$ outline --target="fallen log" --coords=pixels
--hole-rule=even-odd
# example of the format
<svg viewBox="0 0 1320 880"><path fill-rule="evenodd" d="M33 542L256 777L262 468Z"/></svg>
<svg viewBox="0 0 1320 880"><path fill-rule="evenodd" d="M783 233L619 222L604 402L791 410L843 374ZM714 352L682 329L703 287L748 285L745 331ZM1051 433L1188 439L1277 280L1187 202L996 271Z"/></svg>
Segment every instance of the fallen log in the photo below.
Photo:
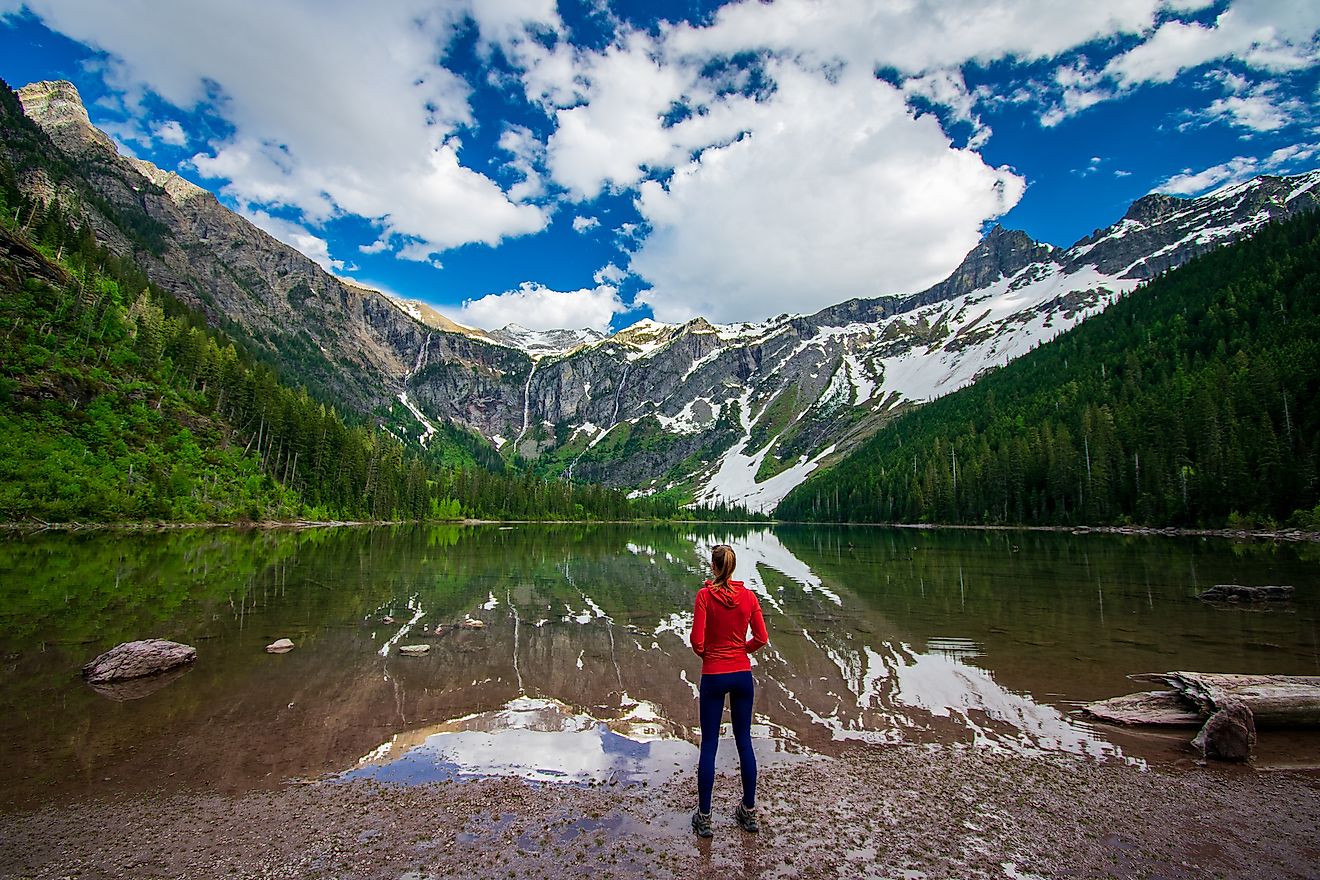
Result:
<svg viewBox="0 0 1320 880"><path fill-rule="evenodd" d="M1178 727L1194 727L1200 725L1203 719L1198 709L1184 701L1180 693L1174 689L1139 693L1116 697L1084 706L1083 711L1101 721L1126 725L1144 725Z"/></svg>
<svg viewBox="0 0 1320 880"><path fill-rule="evenodd" d="M1142 674L1130 676L1134 681L1161 682L1178 692L1182 699L1192 704L1203 718L1224 707L1231 700L1239 700L1250 710L1257 724L1263 726L1305 726L1320 725L1320 676L1253 675L1186 672L1180 672L1158 674Z"/></svg>
<svg viewBox="0 0 1320 880"><path fill-rule="evenodd" d="M1301 726L1320 725L1320 676L1249 675L1184 672L1131 674L1132 680L1161 683L1172 689L1126 695L1088 704L1081 711L1099 720L1123 725L1194 726L1204 723L1191 745L1205 756L1221 760L1246 761L1255 745L1257 724L1268 726Z"/></svg>
<svg viewBox="0 0 1320 880"><path fill-rule="evenodd" d="M1296 589L1292 586L1248 586L1232 584L1217 584L1197 595L1200 600L1210 602L1245 603L1249 604L1287 602L1292 600Z"/></svg>

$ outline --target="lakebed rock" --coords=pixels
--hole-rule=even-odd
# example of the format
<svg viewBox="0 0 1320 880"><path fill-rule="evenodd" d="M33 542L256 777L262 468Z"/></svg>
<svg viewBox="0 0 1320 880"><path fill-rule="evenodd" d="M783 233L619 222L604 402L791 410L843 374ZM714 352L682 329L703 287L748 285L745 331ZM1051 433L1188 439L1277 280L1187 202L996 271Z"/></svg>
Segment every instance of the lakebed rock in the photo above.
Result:
<svg viewBox="0 0 1320 880"><path fill-rule="evenodd" d="M102 654L83 667L84 678L91 684L128 680L156 674L195 661L197 652L194 647L163 639L146 639L121 644Z"/></svg>
<svg viewBox="0 0 1320 880"><path fill-rule="evenodd" d="M428 653L431 646L424 644L402 645L397 650L399 654L407 656L420 656Z"/></svg>
<svg viewBox="0 0 1320 880"><path fill-rule="evenodd" d="M483 621L471 618L467 618L459 625L464 629L483 629L486 625Z"/></svg>
<svg viewBox="0 0 1320 880"><path fill-rule="evenodd" d="M291 650L295 647L294 643L288 638L280 638L271 644L266 646L267 653L285 653Z"/></svg>

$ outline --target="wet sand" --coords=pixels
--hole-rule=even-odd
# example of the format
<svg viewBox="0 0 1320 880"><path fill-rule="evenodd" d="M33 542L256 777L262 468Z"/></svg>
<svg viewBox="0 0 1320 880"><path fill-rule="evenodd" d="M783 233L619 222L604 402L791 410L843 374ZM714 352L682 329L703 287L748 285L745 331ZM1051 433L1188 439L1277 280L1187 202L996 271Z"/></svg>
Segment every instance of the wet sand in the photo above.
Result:
<svg viewBox="0 0 1320 880"><path fill-rule="evenodd" d="M0 875L7 877L342 877L365 878L650 877L841 878L874 877L1316 877L1320 869L1320 774L1215 766L1154 769L1064 757L1030 757L948 746L859 747L836 757L765 769L759 788L763 833L744 834L729 817L738 795L737 778L721 775L716 784L714 840L696 840L687 823L696 788L688 772L651 784L593 786L535 785L507 777L403 787L368 783L295 785L234 795L205 792L130 793L0 816Z"/></svg>

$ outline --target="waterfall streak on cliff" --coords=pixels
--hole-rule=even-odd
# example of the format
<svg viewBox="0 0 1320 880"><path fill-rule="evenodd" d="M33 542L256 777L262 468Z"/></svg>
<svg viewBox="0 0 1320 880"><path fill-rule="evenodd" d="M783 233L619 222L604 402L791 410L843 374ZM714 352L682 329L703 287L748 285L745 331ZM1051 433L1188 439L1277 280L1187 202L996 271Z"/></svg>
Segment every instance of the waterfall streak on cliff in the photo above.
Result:
<svg viewBox="0 0 1320 880"><path fill-rule="evenodd" d="M538 362L534 360L524 389L524 406L523 421L521 429L514 442L516 451L516 447L528 430L530 417L530 387L537 368Z"/></svg>
<svg viewBox="0 0 1320 880"><path fill-rule="evenodd" d="M611 427L617 423L620 408L621 396L623 392L631 365L631 364L626 365L618 388L616 392L616 401L614 411L611 420Z"/></svg>
<svg viewBox="0 0 1320 880"><path fill-rule="evenodd" d="M405 379L405 383L419 372L426 364L430 341L432 337L432 333L428 332L422 345L419 349L418 355L413 369L408 373Z"/></svg>

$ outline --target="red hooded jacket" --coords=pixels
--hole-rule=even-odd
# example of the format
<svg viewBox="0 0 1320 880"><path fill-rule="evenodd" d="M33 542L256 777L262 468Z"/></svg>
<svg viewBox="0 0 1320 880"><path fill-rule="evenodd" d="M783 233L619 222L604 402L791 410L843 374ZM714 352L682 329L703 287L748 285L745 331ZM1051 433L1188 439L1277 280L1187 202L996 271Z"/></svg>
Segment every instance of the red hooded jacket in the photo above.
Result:
<svg viewBox="0 0 1320 880"><path fill-rule="evenodd" d="M740 581L728 581L728 589L714 589L709 580L697 593L694 608L694 622L690 643L695 653L703 659L702 674L718 674L751 670L749 654L768 644L768 636L757 596ZM747 638L749 625L752 638Z"/></svg>

